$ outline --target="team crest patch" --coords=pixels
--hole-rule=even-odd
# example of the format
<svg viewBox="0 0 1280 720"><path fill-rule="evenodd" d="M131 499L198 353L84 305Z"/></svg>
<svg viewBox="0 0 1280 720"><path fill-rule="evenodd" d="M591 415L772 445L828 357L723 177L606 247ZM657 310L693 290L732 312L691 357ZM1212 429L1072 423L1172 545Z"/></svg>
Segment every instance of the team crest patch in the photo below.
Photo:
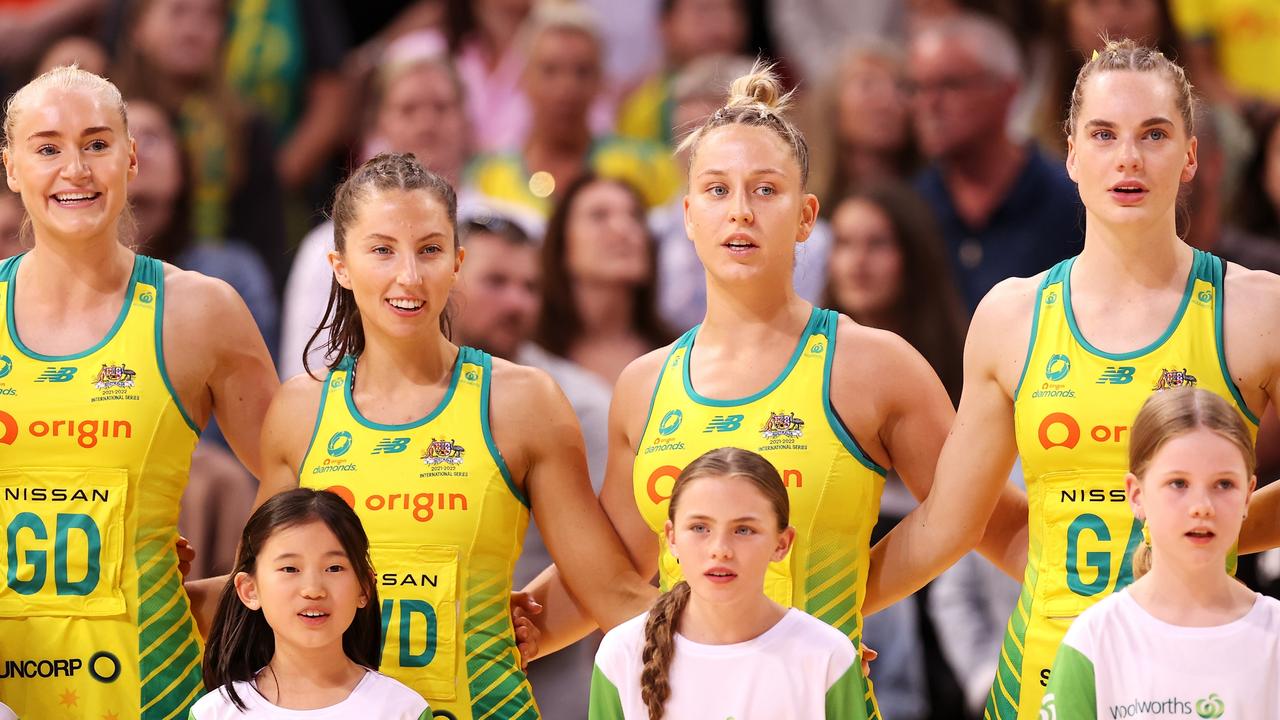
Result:
<svg viewBox="0 0 1280 720"><path fill-rule="evenodd" d="M462 463L465 451L464 447L458 444L453 440L440 440L433 438L431 442L421 455L422 462L430 466L443 465L456 465Z"/></svg>
<svg viewBox="0 0 1280 720"><path fill-rule="evenodd" d="M93 383L98 390L105 390L111 388L133 388L135 383L136 372L127 368L124 364L103 364Z"/></svg>
<svg viewBox="0 0 1280 720"><path fill-rule="evenodd" d="M1158 391L1170 389L1178 387L1192 387L1196 385L1197 381L1196 377L1187 372L1186 368L1179 370L1169 370L1162 368L1160 376L1153 387L1153 391Z"/></svg>
<svg viewBox="0 0 1280 720"><path fill-rule="evenodd" d="M760 432L764 438L770 439L779 437L798 438L802 436L805 422L793 413L780 413L771 412Z"/></svg>

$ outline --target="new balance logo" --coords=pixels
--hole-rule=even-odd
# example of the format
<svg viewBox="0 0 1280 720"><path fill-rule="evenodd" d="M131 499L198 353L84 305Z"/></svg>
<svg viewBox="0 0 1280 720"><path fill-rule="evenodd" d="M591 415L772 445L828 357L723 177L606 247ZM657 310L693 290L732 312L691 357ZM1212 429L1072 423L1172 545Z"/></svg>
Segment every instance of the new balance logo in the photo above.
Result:
<svg viewBox="0 0 1280 720"><path fill-rule="evenodd" d="M406 450L410 441L410 437L389 437L381 440L374 448L371 454L391 454L400 453Z"/></svg>
<svg viewBox="0 0 1280 720"><path fill-rule="evenodd" d="M73 379L78 369L77 367L69 366L49 366L37 377L36 382L49 382L60 383L67 382Z"/></svg>
<svg viewBox="0 0 1280 720"><path fill-rule="evenodd" d="M1132 366L1108 366L1103 372L1096 382L1098 384L1128 384L1132 382L1136 368Z"/></svg>
<svg viewBox="0 0 1280 720"><path fill-rule="evenodd" d="M745 416L738 414L724 416L716 416L709 422L704 430L704 433L719 432L730 432L739 429Z"/></svg>

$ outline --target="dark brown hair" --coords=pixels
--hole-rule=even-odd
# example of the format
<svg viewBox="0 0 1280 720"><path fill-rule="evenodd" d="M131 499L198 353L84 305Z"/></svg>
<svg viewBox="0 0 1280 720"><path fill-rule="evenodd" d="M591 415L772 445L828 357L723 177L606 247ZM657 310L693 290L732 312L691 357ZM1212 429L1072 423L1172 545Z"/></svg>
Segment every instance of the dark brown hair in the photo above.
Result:
<svg viewBox="0 0 1280 720"><path fill-rule="evenodd" d="M809 149L802 132L782 114L789 106L792 93L784 93L782 81L774 71L774 66L757 59L750 73L734 80L730 87L728 101L699 127L690 132L680 143L678 151L688 150L691 167L698 146L710 131L720 127L737 124L767 128L773 131L789 148L800 169L802 188L807 186L809 174Z"/></svg>
<svg viewBox="0 0 1280 720"><path fill-rule="evenodd" d="M837 211L846 204L857 201L870 203L887 217L897 249L902 257L902 273L898 298L890 313L894 325L891 329L898 333L926 359L942 381L954 403L958 401L963 379L962 360L966 323L961 304L945 254L942 237L927 203L909 187L901 183L888 181L875 184L846 196L835 206ZM846 314L859 323L867 324L867 320L849 309L838 306L829 267L821 305Z"/></svg>
<svg viewBox="0 0 1280 720"><path fill-rule="evenodd" d="M748 450L732 447L723 447L704 453L684 468L675 482L668 508L668 519L674 523L679 499L689 484L704 477L737 477L750 482L774 507L779 532L789 526L790 507L786 487L775 467L761 455ZM659 720L663 717L665 704L670 694L668 679L669 668L674 655L674 636L691 593L688 583L680 580L671 590L659 597L650 611L645 624L645 644L642 651L641 696L648 709L649 720Z"/></svg>
<svg viewBox="0 0 1280 720"><path fill-rule="evenodd" d="M1213 432L1236 445L1243 457L1248 475L1252 477L1256 468L1256 458L1253 440L1241 415L1223 397L1204 389L1192 387L1167 390L1154 393L1146 400L1133 423L1129 448L1129 471L1141 481L1154 457L1165 444L1179 436L1202 428ZM1140 577L1150 571L1152 555L1150 544L1143 543L1135 553L1133 561L1134 578Z"/></svg>
<svg viewBox="0 0 1280 720"><path fill-rule="evenodd" d="M1280 111L1273 110L1264 114L1253 122L1253 135L1255 139L1255 150L1248 163L1234 203L1235 209L1231 216L1236 219L1236 224L1251 233L1272 238L1280 236L1280 211L1266 190L1266 179L1271 165L1270 148L1272 137L1280 126Z"/></svg>
<svg viewBox="0 0 1280 720"><path fill-rule="evenodd" d="M409 191L422 190L444 206L454 238L453 243L455 254L458 247L457 231L457 202L455 192L446 180L422 166L412 153L382 153L367 161L353 172L337 189L332 210L335 249L340 253L345 252L347 232L358 216L360 206L376 191L399 190ZM343 287L333 278L329 298L321 321L304 348L304 368L311 373L307 357L316 340L327 331L326 354L329 369L336 367L346 355L357 356L364 350L365 340L360 313L351 290ZM440 329L447 337L451 334L447 309L440 315Z"/></svg>
<svg viewBox="0 0 1280 720"><path fill-rule="evenodd" d="M543 303L536 334L537 342L550 352L564 357L582 333L582 318L573 295L573 283L568 267L569 222L574 205L585 190L598 183L611 184L623 188L633 200L640 224L648 230L643 214L645 206L643 199L635 188L621 179L604 177L588 171L569 184L554 209L546 227L541 258ZM665 345L673 339L673 335L660 318L656 306L656 277L657 245L650 235L648 256L651 270L646 280L634 288L631 326L653 348Z"/></svg>
<svg viewBox="0 0 1280 720"><path fill-rule="evenodd" d="M262 611L250 609L241 602L234 584L237 573L255 574L259 554L272 535L281 530L313 522L323 522L339 541L366 597L366 605L357 610L351 624L343 633L343 651L351 661L373 670L378 670L381 657L381 613L367 536L357 515L340 497L330 492L304 488L297 488L276 495L266 501L250 517L243 531L234 568L221 594L203 658L203 679L205 688L211 692L223 687L234 706L243 711L248 708L236 692L233 683L251 681L259 670L267 666L275 653L275 636Z"/></svg>

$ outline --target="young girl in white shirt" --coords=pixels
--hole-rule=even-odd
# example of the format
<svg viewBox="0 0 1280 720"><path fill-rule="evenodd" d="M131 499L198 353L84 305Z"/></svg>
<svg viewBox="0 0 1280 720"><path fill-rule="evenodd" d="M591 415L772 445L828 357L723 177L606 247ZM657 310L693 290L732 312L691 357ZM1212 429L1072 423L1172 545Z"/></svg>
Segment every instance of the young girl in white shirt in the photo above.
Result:
<svg viewBox="0 0 1280 720"><path fill-rule="evenodd" d="M1280 710L1280 602L1249 590L1225 571L1256 484L1254 448L1242 417L1221 397L1203 389L1189 388L1158 391L1147 400L1131 428L1130 473L1125 477L1129 501L1137 518L1145 522L1142 545L1134 554L1133 584L1099 602L1074 621L1059 650L1042 705L1043 720L1214 718L1253 720L1276 717Z"/></svg>
<svg viewBox="0 0 1280 720"><path fill-rule="evenodd" d="M189 720L284 720L347 720L358 717L382 720L427 720L432 716L425 699L399 682L376 672L381 655L381 617L373 569L369 560L367 536L354 512L338 495L301 487L270 498L252 514L243 532L234 573L223 590L203 659L204 684L211 691L194 705Z"/></svg>
<svg viewBox="0 0 1280 720"><path fill-rule="evenodd" d="M683 470L672 489L664 537L686 578L658 599L652 610L615 628L606 635L597 654L590 699L589 720L656 720L666 718L802 720L861 718L866 711L858 652L844 634L800 610L784 608L763 592L766 567L785 558L797 533L789 524L789 502L786 488L776 469L758 453L735 448L721 448L702 455Z"/></svg>

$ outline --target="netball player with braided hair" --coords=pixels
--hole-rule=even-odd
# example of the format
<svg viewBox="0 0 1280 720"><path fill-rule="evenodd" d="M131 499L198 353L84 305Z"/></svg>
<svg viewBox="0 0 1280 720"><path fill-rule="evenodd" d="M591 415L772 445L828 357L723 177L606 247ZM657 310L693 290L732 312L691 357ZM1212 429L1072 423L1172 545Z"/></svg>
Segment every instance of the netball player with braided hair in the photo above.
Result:
<svg viewBox="0 0 1280 720"><path fill-rule="evenodd" d="M680 561L685 577L659 598L652 610L609 631L599 649L592 681L589 720L658 720L662 718L853 718L862 716L863 682L857 653L846 635L800 610L780 605L763 592L769 563L783 561L795 540L787 489L775 467L757 453L728 446L709 451L686 466L672 487L664 533L669 551Z"/></svg>
<svg viewBox="0 0 1280 720"><path fill-rule="evenodd" d="M225 283L136 254L130 249L127 185L137 172L137 158L121 94L109 81L74 67L60 67L40 76L13 95L6 108L3 155L8 187L21 195L33 241L31 251L0 263L0 527L7 551L0 554L0 657L20 667L53 661L54 672L6 672L0 680L0 697L23 718L182 718L201 693L200 639L179 572L175 544L180 503L199 431L213 415L242 463L257 474L262 420L277 383L267 349L243 301Z"/></svg>
<svg viewBox="0 0 1280 720"><path fill-rule="evenodd" d="M778 469L788 492L797 537L788 557L770 564L764 580L765 593L781 606L799 608L843 632L857 646L862 634L862 614L884 606L886 594L921 585L981 540L984 553L1001 560L1014 538L1009 528L1025 520L1025 504L1001 477L981 486L931 487L937 458L954 414L944 387L925 360L901 338L813 306L796 295L792 279L795 260L818 215L818 199L806 191L809 152L803 137L783 114L787 100L774 73L759 65L732 84L729 101L686 140L690 151L689 190L685 200L685 228L706 270L708 307L705 320L671 345L635 360L619 377L610 414L610 449L601 501L642 576L660 575L662 589L671 589L683 576L663 534L672 485L683 467L711 448L733 446L759 453ZM929 530L929 542L943 548L938 554L897 564L871 561L870 540L887 469L893 468L926 506L913 521ZM872 690L858 672L863 691L855 717L879 717ZM565 628L544 617L540 647L556 647ZM552 572L535 581L534 590L555 577Z"/></svg>

